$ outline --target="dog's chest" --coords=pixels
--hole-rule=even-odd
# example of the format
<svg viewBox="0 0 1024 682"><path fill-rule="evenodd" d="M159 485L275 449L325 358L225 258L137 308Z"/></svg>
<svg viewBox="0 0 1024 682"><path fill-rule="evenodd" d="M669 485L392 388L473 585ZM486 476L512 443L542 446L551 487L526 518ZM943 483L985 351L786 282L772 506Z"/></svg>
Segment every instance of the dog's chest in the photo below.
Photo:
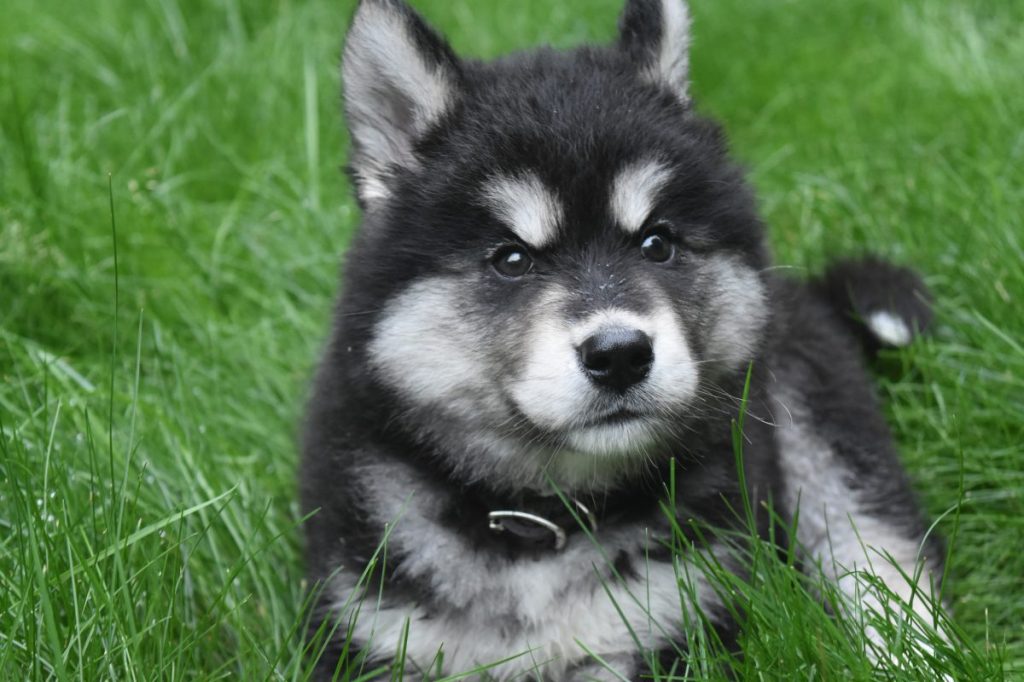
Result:
<svg viewBox="0 0 1024 682"><path fill-rule="evenodd" d="M687 569L671 562L648 560L640 553L596 548L584 537L559 552L537 558L501 559L469 552L443 563L439 553L432 575L427 576L429 587L413 604L405 599L390 601L386 596L375 613L367 613L357 625L356 638L368 644L375 657L390 658L404 647L408 668L426 670L442 660L441 673L462 673L482 664L505 661L488 671L495 679L506 679L530 669L550 679L563 679L568 669L586 658L588 650L612 656L622 653L632 659L636 649L634 633L645 647L660 648L677 639L685 616L679 581L688 581ZM413 569L418 573L427 567L422 564Z"/></svg>

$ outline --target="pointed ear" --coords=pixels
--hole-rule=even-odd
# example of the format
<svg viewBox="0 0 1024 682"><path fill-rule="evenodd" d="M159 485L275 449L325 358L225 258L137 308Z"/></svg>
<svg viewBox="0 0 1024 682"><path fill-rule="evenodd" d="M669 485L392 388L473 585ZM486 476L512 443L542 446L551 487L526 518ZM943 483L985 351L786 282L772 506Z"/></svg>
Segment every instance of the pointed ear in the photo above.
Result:
<svg viewBox="0 0 1024 682"><path fill-rule="evenodd" d="M393 193L393 176L396 169L417 167L414 148L418 139L452 107L459 87L460 66L457 58L442 37L426 24L423 19L401 0L360 0L346 38L342 67L345 108L351 137L350 168L355 181L358 198L364 206L371 206Z"/></svg>
<svg viewBox="0 0 1024 682"><path fill-rule="evenodd" d="M689 103L689 69L690 15L685 0L627 0L619 25L619 47L627 53L645 79L667 87L684 103Z"/></svg>

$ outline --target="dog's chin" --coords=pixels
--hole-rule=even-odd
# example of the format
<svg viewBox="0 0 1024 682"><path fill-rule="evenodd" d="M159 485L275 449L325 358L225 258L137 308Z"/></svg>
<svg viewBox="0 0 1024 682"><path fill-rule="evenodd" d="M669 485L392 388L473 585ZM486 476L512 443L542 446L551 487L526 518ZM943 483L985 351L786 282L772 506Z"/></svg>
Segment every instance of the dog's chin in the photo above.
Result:
<svg viewBox="0 0 1024 682"><path fill-rule="evenodd" d="M566 448L582 454L605 457L630 457L648 454L663 438L663 430L651 417L628 414L603 420L568 430L564 437Z"/></svg>

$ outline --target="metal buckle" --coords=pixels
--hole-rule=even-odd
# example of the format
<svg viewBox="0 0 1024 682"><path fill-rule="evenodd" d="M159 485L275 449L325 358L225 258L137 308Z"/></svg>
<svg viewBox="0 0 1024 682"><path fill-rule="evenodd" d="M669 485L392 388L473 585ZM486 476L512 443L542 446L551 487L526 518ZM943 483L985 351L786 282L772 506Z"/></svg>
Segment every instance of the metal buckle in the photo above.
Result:
<svg viewBox="0 0 1024 682"><path fill-rule="evenodd" d="M538 525L552 532L555 538L554 547L557 552L565 546L567 537L565 530L558 525L545 518L530 513L507 510L500 510L488 512L489 528L492 530L500 533L506 530L502 524L500 519L509 518L513 518L528 521Z"/></svg>
<svg viewBox="0 0 1024 682"><path fill-rule="evenodd" d="M502 519L511 518L531 522L551 532L554 537L554 548L557 552L564 548L567 540L567 534L564 528L546 518L531 513L512 510L499 510L488 512L489 528L498 533L505 532L506 528L502 523ZM574 498L570 499L586 520L593 534L598 530L598 525L595 517L589 508Z"/></svg>
<svg viewBox="0 0 1024 682"><path fill-rule="evenodd" d="M586 519L590 527L591 533L596 533L598 529L598 524L596 518L591 510L586 506L575 498L571 498L573 503Z"/></svg>

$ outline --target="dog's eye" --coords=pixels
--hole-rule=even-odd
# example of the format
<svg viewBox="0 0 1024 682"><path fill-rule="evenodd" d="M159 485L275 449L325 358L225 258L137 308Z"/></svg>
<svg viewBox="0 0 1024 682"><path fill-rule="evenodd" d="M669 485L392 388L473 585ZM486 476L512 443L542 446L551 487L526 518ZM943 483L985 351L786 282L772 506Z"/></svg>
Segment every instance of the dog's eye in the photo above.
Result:
<svg viewBox="0 0 1024 682"><path fill-rule="evenodd" d="M671 234L664 223L657 223L645 232L641 242L641 255L647 260L660 263L670 260L674 254L674 246Z"/></svg>
<svg viewBox="0 0 1024 682"><path fill-rule="evenodd" d="M507 245L496 252L491 261L492 267L501 275L511 278L519 278L529 273L533 266L533 261L528 252L522 247L518 245Z"/></svg>

